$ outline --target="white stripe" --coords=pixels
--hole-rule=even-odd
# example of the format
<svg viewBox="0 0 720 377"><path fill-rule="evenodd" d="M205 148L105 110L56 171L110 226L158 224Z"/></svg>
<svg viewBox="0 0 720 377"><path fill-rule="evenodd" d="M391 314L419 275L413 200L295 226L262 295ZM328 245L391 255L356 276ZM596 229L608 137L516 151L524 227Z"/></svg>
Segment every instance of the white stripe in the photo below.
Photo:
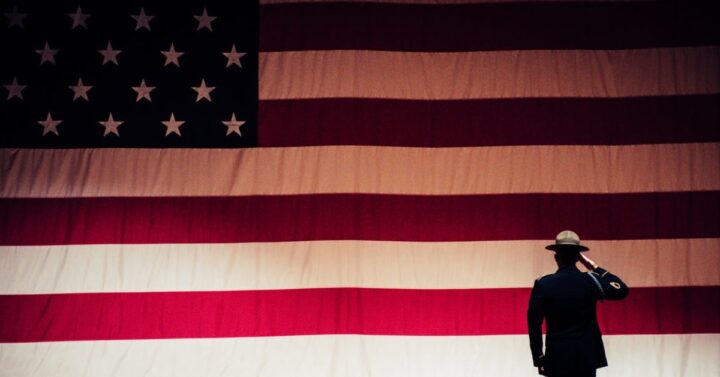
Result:
<svg viewBox="0 0 720 377"><path fill-rule="evenodd" d="M430 195L550 193L610 193L720 190L720 143L693 143L610 146L518 146L451 148L421 148L350 146L228 149L0 149L0 197L74 197L280 195L330 193L354 193Z"/></svg>
<svg viewBox="0 0 720 377"><path fill-rule="evenodd" d="M334 287L402 288L410 289L498 288L529 287L537 277L553 272L556 268L551 253L543 249L548 241L504 241L429 243L366 241L311 241L307 242L224 244L94 245L0 247L0 294L30 294L53 293L253 290ZM720 262L720 239L677 239L671 240L595 241L586 242L592 248L588 256L622 278L632 287L720 285L720 274L716 273Z"/></svg>
<svg viewBox="0 0 720 377"><path fill-rule="evenodd" d="M342 3L346 2L359 3L380 3L391 4L395 3L402 4L435 4L439 5L495 3L551 3L574 2L585 2L589 3L596 2L611 2L615 3L624 2L648 2L654 0L260 0L260 5L277 4L320 3Z"/></svg>
<svg viewBox="0 0 720 377"><path fill-rule="evenodd" d="M588 97L599 98L720 93L720 46L612 50L539 50L460 52L414 52L347 50L298 51L260 53L259 84L259 99L362 98L410 99L423 100L558 97Z"/></svg>
<svg viewBox="0 0 720 377"><path fill-rule="evenodd" d="M527 336L404 337L400 336L329 335L283 337L108 341L91 341L0 344L0 369L5 376L50 377L103 376L131 377L144 376L196 376L331 377L399 377L534 376L537 372L532 366ZM720 334L694 334L686 335L604 336L610 367L598 370L598 377L672 376L677 377L717 377L720 373Z"/></svg>

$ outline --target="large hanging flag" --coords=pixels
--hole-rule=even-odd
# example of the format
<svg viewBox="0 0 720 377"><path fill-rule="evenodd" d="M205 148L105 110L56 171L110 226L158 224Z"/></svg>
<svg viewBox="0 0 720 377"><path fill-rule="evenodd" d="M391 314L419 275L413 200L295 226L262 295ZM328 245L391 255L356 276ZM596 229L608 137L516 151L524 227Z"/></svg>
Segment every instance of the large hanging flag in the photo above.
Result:
<svg viewBox="0 0 720 377"><path fill-rule="evenodd" d="M556 269L545 246L560 229L575 229L591 248L590 256L631 286L627 300L597 304L610 364L600 375L717 376L720 372L720 48L720 32L712 5L642 2L322 1L276 0L163 4L134 1L112 4L63 2L3 4L0 132L0 375L25 376L479 376L534 376L524 315L533 280Z"/></svg>

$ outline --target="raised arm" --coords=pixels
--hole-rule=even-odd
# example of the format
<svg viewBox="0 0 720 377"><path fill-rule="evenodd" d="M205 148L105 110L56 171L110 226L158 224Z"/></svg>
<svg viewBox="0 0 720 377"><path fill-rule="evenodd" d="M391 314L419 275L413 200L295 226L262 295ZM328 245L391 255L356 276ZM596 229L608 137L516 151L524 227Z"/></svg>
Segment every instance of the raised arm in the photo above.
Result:
<svg viewBox="0 0 720 377"><path fill-rule="evenodd" d="M596 278L602 288L603 299L618 300L624 299L628 295L629 289L625 283L618 277L610 273L606 270L600 267L598 267L596 263L585 256L586 255L581 254L580 261Z"/></svg>

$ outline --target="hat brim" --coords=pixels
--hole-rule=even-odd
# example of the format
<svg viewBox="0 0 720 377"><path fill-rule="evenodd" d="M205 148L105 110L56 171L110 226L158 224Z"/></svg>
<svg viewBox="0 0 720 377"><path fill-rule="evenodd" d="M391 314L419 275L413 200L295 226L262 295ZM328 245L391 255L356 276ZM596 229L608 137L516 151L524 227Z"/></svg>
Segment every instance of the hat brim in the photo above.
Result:
<svg viewBox="0 0 720 377"><path fill-rule="evenodd" d="M585 246L576 244L551 244L544 247L548 250L555 251L573 251L584 252L589 250L589 248Z"/></svg>

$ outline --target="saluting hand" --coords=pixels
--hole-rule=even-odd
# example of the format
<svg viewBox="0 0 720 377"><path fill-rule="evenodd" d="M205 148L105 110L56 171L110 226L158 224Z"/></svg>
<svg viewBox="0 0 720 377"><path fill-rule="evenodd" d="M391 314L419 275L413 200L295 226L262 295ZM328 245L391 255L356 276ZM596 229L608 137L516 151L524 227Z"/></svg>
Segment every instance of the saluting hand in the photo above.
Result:
<svg viewBox="0 0 720 377"><path fill-rule="evenodd" d="M592 271L596 269L598 267L596 263L587 257L582 253L580 253L580 260L579 260L588 270Z"/></svg>

